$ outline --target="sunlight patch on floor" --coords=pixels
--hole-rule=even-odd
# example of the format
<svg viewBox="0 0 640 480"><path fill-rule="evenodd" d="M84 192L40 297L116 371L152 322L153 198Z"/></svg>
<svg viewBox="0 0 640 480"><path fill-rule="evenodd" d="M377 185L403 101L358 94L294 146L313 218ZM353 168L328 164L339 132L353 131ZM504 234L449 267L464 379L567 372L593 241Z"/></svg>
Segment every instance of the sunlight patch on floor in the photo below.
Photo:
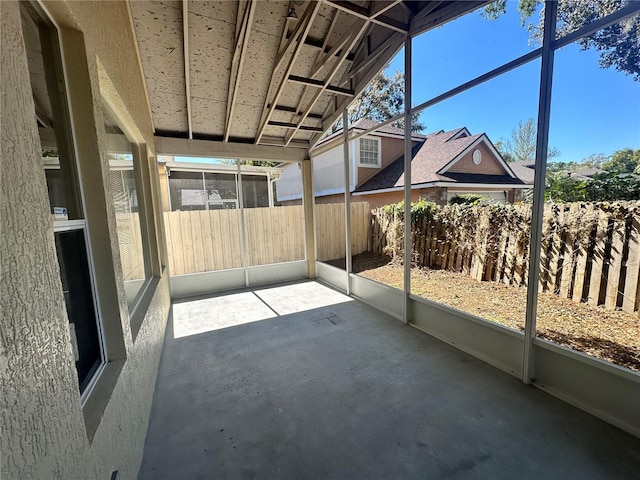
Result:
<svg viewBox="0 0 640 480"><path fill-rule="evenodd" d="M173 304L173 316L174 338L180 338L258 321L277 317L278 315L251 292L243 292L216 297Z"/></svg>
<svg viewBox="0 0 640 480"><path fill-rule="evenodd" d="M354 300L330 288L314 282L299 283L238 293L232 293L209 298L173 303L173 318L174 338L180 338L273 318L279 316L312 310L332 305L353 301Z"/></svg>
<svg viewBox="0 0 640 480"><path fill-rule="evenodd" d="M353 299L326 286L313 282L304 282L295 284L281 286L256 290L255 294L275 311L280 315L285 315L353 301Z"/></svg>

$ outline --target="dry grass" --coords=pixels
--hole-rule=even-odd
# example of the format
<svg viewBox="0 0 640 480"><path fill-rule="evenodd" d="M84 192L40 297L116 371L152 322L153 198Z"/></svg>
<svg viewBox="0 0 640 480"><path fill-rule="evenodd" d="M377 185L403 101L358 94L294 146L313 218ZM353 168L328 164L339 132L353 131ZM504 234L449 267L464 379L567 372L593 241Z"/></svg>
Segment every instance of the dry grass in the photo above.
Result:
<svg viewBox="0 0 640 480"><path fill-rule="evenodd" d="M537 332L538 336L599 358L640 372L640 318L635 315L574 302L549 293L541 293L538 298ZM412 293L521 331L525 328L526 288L519 288L493 282L479 282L462 273L414 268L412 272ZM403 276L403 265L389 263L389 257L370 253L364 253L353 257L353 271L367 278L398 288L402 288ZM335 265L344 264L343 260L334 262Z"/></svg>

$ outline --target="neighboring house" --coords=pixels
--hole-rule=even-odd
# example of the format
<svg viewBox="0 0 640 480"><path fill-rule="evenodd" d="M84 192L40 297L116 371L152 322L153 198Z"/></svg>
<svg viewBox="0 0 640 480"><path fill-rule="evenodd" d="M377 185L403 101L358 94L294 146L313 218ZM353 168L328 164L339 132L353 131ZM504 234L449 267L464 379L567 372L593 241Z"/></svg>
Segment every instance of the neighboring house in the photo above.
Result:
<svg viewBox="0 0 640 480"><path fill-rule="evenodd" d="M521 180L532 188L534 182L535 164L535 160L527 160L523 161L510 162L509 165L512 170ZM567 177L580 181L589 181L593 180L594 176L598 174L606 173L606 171L598 168L585 168L577 170L565 170L557 172Z"/></svg>
<svg viewBox="0 0 640 480"><path fill-rule="evenodd" d="M510 162L509 166L516 175L525 183L529 185L529 188L532 188L534 183L535 167L535 160L525 160L523 161L518 161Z"/></svg>
<svg viewBox="0 0 640 480"><path fill-rule="evenodd" d="M171 156L160 156L158 163L163 211L181 211L227 209L239 208L238 183L238 169L237 165L204 163L175 162ZM283 172L283 168L242 165L241 170L243 199L243 207L248 208L274 206L273 184Z"/></svg>
<svg viewBox="0 0 640 480"><path fill-rule="evenodd" d="M484 133L472 135L465 127L447 132L439 131L424 135L412 134L412 200L424 199L440 204L447 204L454 196L466 193L477 193L501 202L518 200L520 189L531 188L514 173ZM400 201L404 198L404 129L386 126L349 143L351 174L349 189L352 201L368 201L372 208ZM338 131L321 142L311 154L313 162L315 195L318 203L329 203L342 202L344 198L344 181L339 166L343 161L342 131ZM299 169L294 165L284 166L284 173L276 184L278 201L289 203L299 203L301 196ZM354 134L371 128L376 125L369 120L362 119L354 123L350 130Z"/></svg>

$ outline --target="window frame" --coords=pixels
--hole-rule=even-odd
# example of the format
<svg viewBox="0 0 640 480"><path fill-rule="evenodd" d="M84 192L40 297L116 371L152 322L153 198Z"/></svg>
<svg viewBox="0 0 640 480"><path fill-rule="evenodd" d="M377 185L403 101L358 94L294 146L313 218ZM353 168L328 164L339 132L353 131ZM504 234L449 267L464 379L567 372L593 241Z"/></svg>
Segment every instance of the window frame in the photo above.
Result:
<svg viewBox="0 0 640 480"><path fill-rule="evenodd" d="M101 118L104 124L108 118L114 121L116 126L120 129L131 147L132 161L134 176L141 240L142 259L144 267L144 279L131 303L127 302L127 310L134 342L142 323L148 306L151 300L151 295L155 289L150 287L157 284L161 271L158 256L152 254L153 245L157 243L152 221L153 215L152 199L148 199L151 187L145 185L145 180L149 178L149 174L145 175L149 159L146 144L136 141L136 137L122 120L117 110L104 94L101 97L102 113ZM113 205L114 199L112 194L107 200ZM125 169L116 166L116 171ZM124 277L121 278L124 286ZM111 166L108 171L112 171ZM118 232L116 228L116 237Z"/></svg>
<svg viewBox="0 0 640 480"><path fill-rule="evenodd" d="M381 138L373 136L363 136L358 138L357 147L357 161L358 167L365 168L381 168ZM376 164L362 162L362 140L375 141L377 145L377 151Z"/></svg>
<svg viewBox="0 0 640 480"><path fill-rule="evenodd" d="M84 390L80 389L80 397L81 405L85 404L106 367L108 362L108 357L104 326L99 306L99 302L97 288L93 253L89 239L89 226L86 219L77 219L73 220L60 220L54 221L53 230L54 234L64 232L82 232L85 248L91 285L92 302L96 318L98 338L98 342L100 349L100 363L88 380ZM79 191L81 197L84 197L82 191Z"/></svg>
<svg viewBox="0 0 640 480"><path fill-rule="evenodd" d="M93 249L90 240L90 227L87 217L86 200L83 184L70 103L68 77L64 62L64 52L62 38L62 31L45 8L32 2L25 2L21 4L21 16L28 16L33 22L38 34L38 41L43 59L43 72L47 86L47 94L52 110L52 116L56 118L56 127L53 132L56 140L56 149L59 153L56 159L57 168L52 163L48 164L42 155L42 174L46 177L46 169L56 169L61 170L65 199L64 206L72 219L56 219L53 215L52 206L49 201L47 203L51 217L51 230L54 243L56 234L66 232L82 232L90 285L91 304L96 322L96 337L99 353L99 365L81 382L77 368L78 392L82 408L87 403L109 362L109 351L105 335L104 318L100 303ZM45 150L41 137L38 141L41 151ZM71 324L65 301L66 320ZM69 338L72 342L78 339L71 339L71 330L69 326ZM37 107L34 116L38 120ZM33 73L29 66L29 75ZM59 89L61 83L65 88ZM55 258L59 261L57 251ZM24 26L22 31L25 36Z"/></svg>

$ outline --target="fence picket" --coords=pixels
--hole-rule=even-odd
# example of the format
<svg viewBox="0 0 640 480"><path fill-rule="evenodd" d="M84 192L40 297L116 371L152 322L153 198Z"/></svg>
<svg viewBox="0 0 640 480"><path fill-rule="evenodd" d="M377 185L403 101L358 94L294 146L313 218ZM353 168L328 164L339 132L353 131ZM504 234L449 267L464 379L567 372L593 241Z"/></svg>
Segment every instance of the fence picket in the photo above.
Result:
<svg viewBox="0 0 640 480"><path fill-rule="evenodd" d="M559 283L556 285L558 278L561 273L564 252L563 235L563 227L565 220L564 206L559 206L557 210L554 208L554 226L550 240L551 248L549 257L548 276L547 288L552 293L559 293Z"/></svg>
<svg viewBox="0 0 640 480"><path fill-rule="evenodd" d="M173 275L179 275L185 273L184 261L185 251L182 247L182 233L180 212L173 212L169 214L173 217L171 222L172 230L172 237L174 240L174 256L175 268L172 272Z"/></svg>
<svg viewBox="0 0 640 480"><path fill-rule="evenodd" d="M606 243L608 239L608 218L601 209L598 212L598 221L596 227L596 233L595 242L592 259L592 267L589 281L588 304L596 307L600 302L600 293L603 276L603 269L605 258Z"/></svg>
<svg viewBox="0 0 640 480"><path fill-rule="evenodd" d="M580 230L578 231L580 234L575 248L576 252L576 270L573 291L573 302L580 302L586 297L586 271L589 260L588 255L591 232L592 227L589 221L589 217L594 213L593 205L588 205L584 207L581 217L588 220L581 222Z"/></svg>
<svg viewBox="0 0 640 480"><path fill-rule="evenodd" d="M543 292L548 290L548 281L550 276L549 271L550 258L553 245L551 238L553 230L555 208L552 207L549 211L545 211L543 218L541 239L540 256L539 290Z"/></svg>
<svg viewBox="0 0 640 480"><path fill-rule="evenodd" d="M502 281L504 274L504 269L506 261L507 246L508 236L508 231L505 225L501 225L501 229L500 238L497 249L497 253L496 272L494 280L498 282Z"/></svg>
<svg viewBox="0 0 640 480"><path fill-rule="evenodd" d="M612 310L616 309L619 289L620 276L622 269L622 262L625 239L626 228L624 215L623 217L614 218L611 234L611 250L609 256L609 266L607 274L605 296L605 308Z"/></svg>
<svg viewBox="0 0 640 480"><path fill-rule="evenodd" d="M637 215L632 218L628 240L629 248L629 252L626 264L626 271L625 286L622 306L622 310L629 313L633 313L638 307L638 303L640 300L640 295L638 291L640 284L639 280L640 270L640 216Z"/></svg>

